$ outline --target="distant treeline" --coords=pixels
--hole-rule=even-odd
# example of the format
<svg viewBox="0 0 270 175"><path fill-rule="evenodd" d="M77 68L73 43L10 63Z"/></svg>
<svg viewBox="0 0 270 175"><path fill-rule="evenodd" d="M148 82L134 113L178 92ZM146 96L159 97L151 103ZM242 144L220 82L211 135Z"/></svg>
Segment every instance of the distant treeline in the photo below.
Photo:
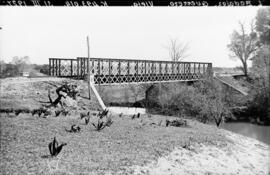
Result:
<svg viewBox="0 0 270 175"><path fill-rule="evenodd" d="M35 64L31 64L28 56L24 56L26 57L14 57L12 61L8 63L5 63L5 62L1 60L0 63L0 78L13 77L19 76L22 75L23 72L28 72L30 77L31 76L48 75L49 75L49 65L47 64L39 65Z"/></svg>

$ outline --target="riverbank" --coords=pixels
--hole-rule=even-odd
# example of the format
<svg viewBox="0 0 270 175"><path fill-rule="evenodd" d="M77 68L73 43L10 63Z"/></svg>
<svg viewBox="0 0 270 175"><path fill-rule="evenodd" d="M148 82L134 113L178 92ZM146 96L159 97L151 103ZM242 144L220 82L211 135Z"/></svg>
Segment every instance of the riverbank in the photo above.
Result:
<svg viewBox="0 0 270 175"><path fill-rule="evenodd" d="M244 169L248 169L251 174L268 174L269 153L269 146L258 141L228 132L213 125L203 124L194 120L185 119L187 126L183 127L166 127L166 120L178 119L172 116L144 114L135 119L130 115L112 113L108 114L112 118L113 124L98 132L91 123L96 123L97 117L91 115L90 123L85 125L85 121L80 119L81 111L92 111L99 109L93 97L90 102L87 98L86 83L73 80L82 87L77 102L78 110L74 110L67 114L58 116L54 114L38 117L38 115L33 116L28 113L21 113L17 115L13 113L0 113L0 120L1 137L0 166L1 174L124 174L182 174L205 174L209 173L218 174L228 174L236 172L242 173ZM1 107L18 109L27 107L31 109L38 108L48 101L48 89L53 89L60 84L63 79L19 79L1 80ZM48 144L55 136L60 143L67 143L59 155L53 158L49 156ZM78 133L72 133L65 131L74 124L80 126L82 130ZM229 164L232 160L238 167L232 168Z"/></svg>
<svg viewBox="0 0 270 175"><path fill-rule="evenodd" d="M177 148L168 155L160 158L155 162L148 164L144 166L136 166L132 167L135 173L142 174L156 175L167 174L184 174L188 175L195 174L228 174L263 175L268 175L270 172L270 165L269 167L270 158L269 145L264 144L256 140L227 131L222 131L226 134L226 138L230 139L233 142L228 142L225 147L221 147L214 145L196 144L189 150L181 148Z"/></svg>

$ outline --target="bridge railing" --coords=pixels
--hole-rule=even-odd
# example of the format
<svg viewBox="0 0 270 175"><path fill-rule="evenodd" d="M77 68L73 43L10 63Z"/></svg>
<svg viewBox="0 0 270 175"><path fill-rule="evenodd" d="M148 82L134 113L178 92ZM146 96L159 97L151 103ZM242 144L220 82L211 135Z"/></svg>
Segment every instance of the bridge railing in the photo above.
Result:
<svg viewBox="0 0 270 175"><path fill-rule="evenodd" d="M50 76L72 77L80 79L85 77L87 75L89 67L92 75L94 75L94 80L96 84L126 83L137 82L144 82L167 81L191 81L204 78L206 76L212 75L212 63L194 62L182 62L164 61L142 60L115 59L101 58L90 58L90 66L89 66L87 57L79 57L76 59L69 59L49 58Z"/></svg>

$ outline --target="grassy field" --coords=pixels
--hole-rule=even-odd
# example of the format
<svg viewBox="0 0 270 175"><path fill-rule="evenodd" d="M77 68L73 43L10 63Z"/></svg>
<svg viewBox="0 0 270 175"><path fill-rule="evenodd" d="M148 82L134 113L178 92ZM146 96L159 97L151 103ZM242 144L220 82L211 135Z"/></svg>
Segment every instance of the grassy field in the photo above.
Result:
<svg viewBox="0 0 270 175"><path fill-rule="evenodd" d="M224 147L232 141L225 137L223 130L219 129L214 126L202 124L192 120L187 120L188 127L165 127L165 120L175 118L164 116L146 114L137 119L132 120L128 115L109 114L112 118L114 124L98 132L94 128L91 123L97 120L96 116L91 116L90 122L87 126L84 121L80 119L80 113L82 110L87 111L95 111L99 108L93 97L91 102L86 99L87 95L81 87L80 96L78 99L79 109L73 111L66 116L61 115L58 117L51 115L45 118L22 113L18 115L1 113L0 118L1 141L0 162L0 174L108 174L136 174L131 167L145 165L167 155L175 149L179 147L189 150L193 144L214 145L220 147ZM1 108L36 108L48 101L47 92L47 88L53 88L63 80L57 79L52 79L48 80L40 79L18 79L16 80L1 80ZM52 140L55 136L60 143L65 142L67 144L57 157L50 157L49 152L48 145ZM72 124L78 125L83 129L78 133L69 133L64 129L69 129ZM151 123L158 123L162 121L161 126L152 125ZM87 86L82 82L80 82L82 87Z"/></svg>
<svg viewBox="0 0 270 175"><path fill-rule="evenodd" d="M64 174L70 172L77 174L85 173L102 174L106 172L121 173L128 172L128 167L132 165L143 165L157 158L170 152L177 146L186 146L191 139L191 144L197 142L204 142L212 143L224 141L221 133L212 127L195 122L189 121L190 127L184 128L164 127L164 125L159 127L150 126L151 122L163 120L166 118L159 116L154 116L149 119L147 115L141 117L143 121L146 125L142 126L141 119L132 120L129 115L121 118L114 115L113 119L114 123L100 132L96 131L91 124L85 125L83 121L79 119L79 115L42 118L30 116L23 113L16 117L1 115L1 171L5 174L19 174L23 173L45 174L50 171L58 173L63 172ZM57 158L46 158L49 154L48 144L54 136L61 142L66 142L67 144ZM67 133L64 128L69 128L73 124L79 124L83 130L79 133ZM54 163L58 161L58 164Z"/></svg>
<svg viewBox="0 0 270 175"><path fill-rule="evenodd" d="M36 174L45 174L49 172L58 172L67 173L71 172L77 174L83 173L102 174L106 172L127 172L130 165L142 165L172 151L175 146L184 146L190 142L208 142L223 141L223 136L219 131L213 127L205 125L192 121L188 121L189 127L182 128L165 127L165 116L152 116L150 119L148 115L142 116L138 119L132 120L130 116L123 116L122 118L117 115L112 115L114 123L100 132L94 130L94 128L91 124L85 125L83 120L80 120L80 111L78 110L66 116L54 117L53 115L46 118L39 117L28 114L21 114L17 116L13 114L1 114L1 171L5 174L18 174L30 172ZM63 79L51 79L47 80L41 79L17 79L1 80L1 100L1 108L28 108L33 109L41 106L48 101L47 90L55 88ZM57 158L48 158L49 152L48 145L54 136L60 141L68 143ZM94 98L90 101L86 99L87 96L82 87L78 101L81 108L88 110L93 110L98 109ZM73 124L81 125L82 129L81 133L69 133L64 130ZM151 123L156 122L162 121L162 126L152 126ZM86 86L84 83L80 82L80 86ZM94 116L91 120L95 120Z"/></svg>

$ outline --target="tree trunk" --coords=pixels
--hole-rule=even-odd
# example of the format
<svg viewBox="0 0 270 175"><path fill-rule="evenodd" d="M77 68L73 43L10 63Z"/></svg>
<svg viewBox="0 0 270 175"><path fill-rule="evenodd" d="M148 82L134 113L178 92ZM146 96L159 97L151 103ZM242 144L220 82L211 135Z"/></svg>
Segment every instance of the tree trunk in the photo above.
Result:
<svg viewBox="0 0 270 175"><path fill-rule="evenodd" d="M244 76L246 76L247 78L248 74L247 67L247 63L243 61L242 64L243 62L243 70Z"/></svg>

